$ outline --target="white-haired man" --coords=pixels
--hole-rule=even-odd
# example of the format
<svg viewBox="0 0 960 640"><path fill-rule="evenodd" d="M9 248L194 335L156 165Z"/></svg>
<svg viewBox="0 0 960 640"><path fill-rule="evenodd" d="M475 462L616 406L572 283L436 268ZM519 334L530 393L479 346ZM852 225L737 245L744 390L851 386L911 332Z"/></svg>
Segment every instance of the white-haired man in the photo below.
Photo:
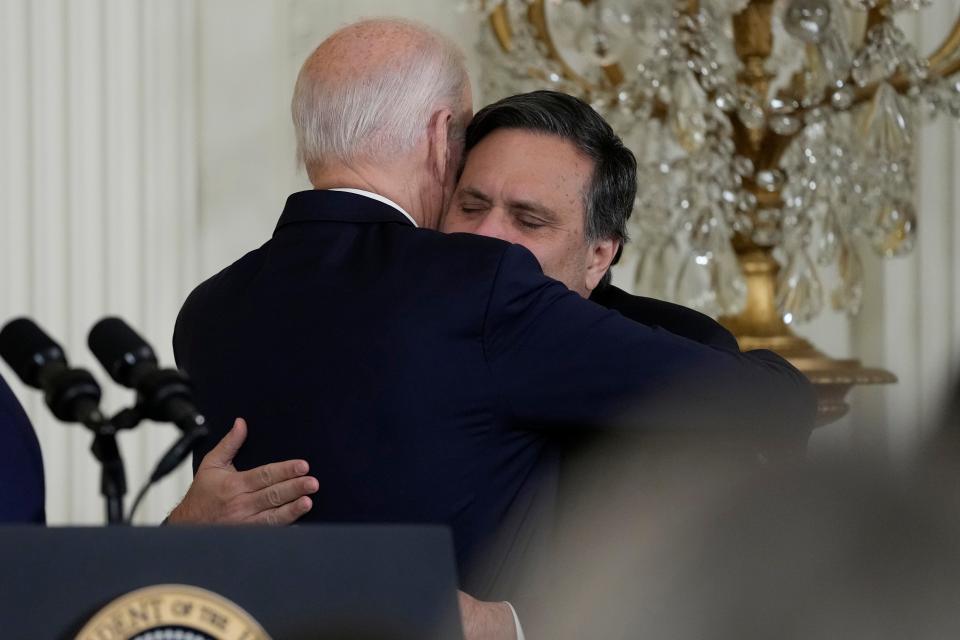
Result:
<svg viewBox="0 0 960 640"><path fill-rule="evenodd" d="M292 103L300 154L315 190L290 196L272 239L198 287L184 304L173 339L178 362L194 380L199 401L215 431L196 459L200 460L238 414L254 426L242 451L229 450L241 469L277 460L305 458L319 481L305 521L409 521L446 523L452 527L460 572L467 583L480 552L530 478L557 425L594 424L627 407L640 407L651 423L674 419L693 409L747 429L806 430L812 422L814 406L808 381L777 356L712 348L626 320L587 301L544 274L528 250L492 238L434 232L453 191L472 97L457 47L423 27L381 19L353 24L328 38L304 64ZM489 607L491 628L513 636L509 609Z"/></svg>

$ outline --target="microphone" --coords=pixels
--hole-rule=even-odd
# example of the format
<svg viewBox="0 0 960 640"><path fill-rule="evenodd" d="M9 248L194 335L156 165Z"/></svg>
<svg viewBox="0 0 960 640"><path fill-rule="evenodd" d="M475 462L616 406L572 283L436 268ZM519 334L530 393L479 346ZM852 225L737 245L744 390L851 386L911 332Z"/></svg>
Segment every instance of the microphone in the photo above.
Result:
<svg viewBox="0 0 960 640"><path fill-rule="evenodd" d="M84 369L69 367L65 353L62 348L34 322L26 318L17 318L6 324L0 332L0 355L26 385L43 390L46 403L57 419L66 422L79 422L95 430L102 427L105 421L99 409L101 389L90 373Z"/></svg>
<svg viewBox="0 0 960 640"><path fill-rule="evenodd" d="M138 395L137 409L148 419L159 422L170 422L176 425L184 434L163 457L151 475L151 482L158 480L177 467L193 449L197 442L208 434L205 417L197 410L193 397L193 388L186 375L178 370L160 368L154 351L145 340L120 318L109 317L101 320L91 329L88 338L88 346L113 380L123 386L136 390Z"/></svg>
<svg viewBox="0 0 960 640"><path fill-rule="evenodd" d="M100 320L91 330L88 337L89 348L114 381L123 386L137 391L140 408L146 418L159 422L171 422L186 433L205 425L205 419L195 406L192 386L185 374L175 369L161 369L153 350L145 340L120 318L110 317Z"/></svg>
<svg viewBox="0 0 960 640"><path fill-rule="evenodd" d="M26 385L43 390L46 403L57 419L66 422L79 422L95 433L95 437L91 450L101 465L101 493L106 500L107 523L115 524L123 522L123 497L126 491L126 483L124 466L115 438L116 426L113 421L105 419L99 408L101 390L97 382L87 370L69 367L64 350L35 323L26 318L19 318L9 322L0 332L0 355Z"/></svg>

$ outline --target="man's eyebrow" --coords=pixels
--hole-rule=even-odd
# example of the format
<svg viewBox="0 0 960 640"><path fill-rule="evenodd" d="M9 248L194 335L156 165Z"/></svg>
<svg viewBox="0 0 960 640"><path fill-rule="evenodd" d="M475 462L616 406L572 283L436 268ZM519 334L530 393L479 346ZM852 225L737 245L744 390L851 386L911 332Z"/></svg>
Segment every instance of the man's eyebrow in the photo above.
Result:
<svg viewBox="0 0 960 640"><path fill-rule="evenodd" d="M465 187L460 190L460 194L468 196L482 201L488 204L492 202L491 198L481 191L473 187Z"/></svg>

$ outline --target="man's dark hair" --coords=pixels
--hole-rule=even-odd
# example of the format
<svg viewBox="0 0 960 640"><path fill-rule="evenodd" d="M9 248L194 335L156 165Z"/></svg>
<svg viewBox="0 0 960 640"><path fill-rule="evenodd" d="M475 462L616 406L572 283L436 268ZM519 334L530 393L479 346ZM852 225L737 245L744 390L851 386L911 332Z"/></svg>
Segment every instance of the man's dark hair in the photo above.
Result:
<svg viewBox="0 0 960 640"><path fill-rule="evenodd" d="M570 142L593 162L593 172L584 196L585 234L588 240L613 239L619 241L621 247L612 263L618 262L623 245L628 239L626 224L632 212L637 186L637 164L634 156L603 118L589 105L576 97L553 91L541 90L508 97L486 106L475 115L465 134L465 157L484 137L499 129L514 129L554 135ZM604 277L602 284L609 283L609 271Z"/></svg>

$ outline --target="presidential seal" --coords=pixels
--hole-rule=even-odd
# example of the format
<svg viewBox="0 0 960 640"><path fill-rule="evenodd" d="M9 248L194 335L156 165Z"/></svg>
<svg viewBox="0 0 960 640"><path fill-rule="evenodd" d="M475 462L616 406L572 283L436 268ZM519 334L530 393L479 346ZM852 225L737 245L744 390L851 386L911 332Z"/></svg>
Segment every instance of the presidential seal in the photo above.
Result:
<svg viewBox="0 0 960 640"><path fill-rule="evenodd" d="M170 584L153 586L137 590L118 598L110 603L94 616L78 634L75 640L270 640L263 628L248 614L234 603L212 592L192 586Z"/></svg>

